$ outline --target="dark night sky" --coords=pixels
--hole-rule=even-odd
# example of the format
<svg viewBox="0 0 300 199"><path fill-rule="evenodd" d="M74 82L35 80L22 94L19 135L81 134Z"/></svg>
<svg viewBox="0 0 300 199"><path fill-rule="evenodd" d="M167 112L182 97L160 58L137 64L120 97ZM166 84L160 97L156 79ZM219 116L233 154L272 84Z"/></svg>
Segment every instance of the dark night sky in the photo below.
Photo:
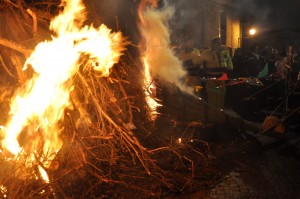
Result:
<svg viewBox="0 0 300 199"><path fill-rule="evenodd" d="M254 22L262 27L262 28L267 29L293 28L300 27L300 0L236 0L240 5L240 7L247 11L247 12L253 16Z"/></svg>

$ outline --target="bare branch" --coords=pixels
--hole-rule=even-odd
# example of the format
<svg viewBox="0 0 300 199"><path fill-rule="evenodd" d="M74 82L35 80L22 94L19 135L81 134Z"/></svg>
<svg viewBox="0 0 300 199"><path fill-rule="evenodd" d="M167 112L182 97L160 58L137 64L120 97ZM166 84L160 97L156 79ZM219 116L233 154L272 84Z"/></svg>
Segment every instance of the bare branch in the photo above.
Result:
<svg viewBox="0 0 300 199"><path fill-rule="evenodd" d="M31 55L32 50L27 48L24 46L20 44L13 41L2 38L0 38L0 45L1 45L14 50L23 54L25 57L29 57L30 53Z"/></svg>

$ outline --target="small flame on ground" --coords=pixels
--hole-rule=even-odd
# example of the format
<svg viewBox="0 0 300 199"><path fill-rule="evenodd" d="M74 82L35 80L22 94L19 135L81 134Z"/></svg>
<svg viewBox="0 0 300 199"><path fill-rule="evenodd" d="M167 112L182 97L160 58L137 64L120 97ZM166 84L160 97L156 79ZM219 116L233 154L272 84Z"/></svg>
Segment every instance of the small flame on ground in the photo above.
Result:
<svg viewBox="0 0 300 199"><path fill-rule="evenodd" d="M82 26L86 18L84 12L85 8L81 0L68 0L63 2L65 3L64 11L51 22L50 28L56 35L52 36L52 40L39 43L24 65L24 70L31 66L34 69L35 73L25 86L20 88L15 94L11 102L11 106L10 117L6 126L0 128L3 134L2 147L15 155L25 154L29 156L32 162L36 161L44 164L38 167L40 174L45 181L45 183L50 181L44 168L48 168L55 156L63 144L60 138L61 130L57 122L63 118L64 109L71 106L69 93L74 89L71 80L78 70L83 56L88 57L90 65L97 71L101 72L102 76L108 76L111 67L118 62L123 50L125 50L125 42L120 32L112 33L104 24L97 28L90 26ZM35 154L42 154L37 159ZM32 165L29 161L28 165Z"/></svg>
<svg viewBox="0 0 300 199"><path fill-rule="evenodd" d="M178 143L182 143L182 139L180 138L178 138Z"/></svg>
<svg viewBox="0 0 300 199"><path fill-rule="evenodd" d="M0 188L0 192L1 192L3 197L6 198L7 198L7 188L3 185L1 185Z"/></svg>

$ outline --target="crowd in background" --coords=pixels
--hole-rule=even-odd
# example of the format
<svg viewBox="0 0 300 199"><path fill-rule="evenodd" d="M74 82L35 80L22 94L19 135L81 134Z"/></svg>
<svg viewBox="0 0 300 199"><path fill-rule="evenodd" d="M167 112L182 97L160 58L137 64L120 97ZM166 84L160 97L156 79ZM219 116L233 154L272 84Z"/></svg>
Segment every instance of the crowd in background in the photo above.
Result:
<svg viewBox="0 0 300 199"><path fill-rule="evenodd" d="M265 75L271 76L274 78L283 79L287 78L287 74L292 78L296 78L299 72L300 64L300 47L292 44L288 44L284 46L279 49L275 47L271 46L260 46L259 44L253 43L250 47L242 48L236 48L232 56L232 51L228 47L231 57L233 66L232 70L229 74L231 78L248 77L252 77L257 78L259 74L264 68L267 63L267 70ZM187 39L175 47L175 51L180 59L182 60L184 67L186 67L188 71L192 73L199 72L198 69L203 69L205 63L200 61L199 60L202 55L205 51L210 50L207 48L203 49L199 49L193 46L193 39ZM205 71L200 71L204 73L199 75L205 76Z"/></svg>
<svg viewBox="0 0 300 199"><path fill-rule="evenodd" d="M201 85L205 94L207 102L218 109L223 109L225 104L225 96L228 85L228 81L233 81L237 79L247 78L255 79L259 82L269 79L276 81L285 82L281 85L287 85L287 83L299 83L300 73L300 48L292 44L288 44L279 49L272 46L263 46L253 43L249 48L236 48L233 54L232 49L231 49L221 44L221 38L213 38L210 48L201 49L195 48L193 39L182 40L179 44L174 47L175 52L182 62L184 67L188 72L188 83L190 86ZM279 95L284 95L284 92L289 88L282 88Z"/></svg>
<svg viewBox="0 0 300 199"><path fill-rule="evenodd" d="M247 77L249 76L256 77L263 69L267 63L268 70L266 75L274 77L274 78L283 79L287 78L288 76L292 78L296 78L299 72L299 67L300 53L297 47L289 44L281 50L271 46L266 46L260 49L258 44L254 44L248 49L244 49L240 48L236 49L235 53L233 57L233 63L235 67L235 76L240 77L238 76L243 76Z"/></svg>

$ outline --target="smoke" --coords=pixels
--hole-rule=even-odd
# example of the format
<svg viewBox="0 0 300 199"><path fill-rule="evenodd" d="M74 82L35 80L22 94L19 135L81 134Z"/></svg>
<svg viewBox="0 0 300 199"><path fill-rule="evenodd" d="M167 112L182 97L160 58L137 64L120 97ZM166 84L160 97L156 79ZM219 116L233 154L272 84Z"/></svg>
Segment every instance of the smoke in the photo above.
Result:
<svg viewBox="0 0 300 199"><path fill-rule="evenodd" d="M183 84L183 79L186 75L186 72L183 67L181 62L170 47L171 41L170 23L174 22L174 18L177 13L174 3L170 3L166 1L148 0L139 1L135 0L85 0L85 2L90 9L98 15L94 16L90 16L91 20L95 21L96 16L99 21L98 23L103 23L114 30L117 29L123 33L133 45L129 46L129 48L139 48L140 56L145 58L147 60L150 72L154 76L175 84L183 90L187 90ZM143 19L147 23L142 23ZM146 7L148 6L152 6L152 8Z"/></svg>
<svg viewBox="0 0 300 199"><path fill-rule="evenodd" d="M171 19L174 13L174 8L170 6L164 6L162 9L146 8L143 12L141 9L140 14L141 20L140 29L142 37L144 40L143 45L145 46L144 53L144 58L145 64L149 66L150 73L154 76L164 80L175 84L181 89L190 93L191 93L191 90L186 88L183 83L183 79L187 73L183 68L182 63L178 58L173 51L170 46L170 31L168 25L169 20Z"/></svg>
<svg viewBox="0 0 300 199"><path fill-rule="evenodd" d="M168 2L169 6L173 6L175 10L174 17L171 22L174 29L183 29L190 24L195 24L200 22L196 20L201 16L201 12L199 12L203 6L203 1L201 0L178 0L176 1Z"/></svg>
<svg viewBox="0 0 300 199"><path fill-rule="evenodd" d="M170 26L170 29L172 29L172 36L173 40L177 40L180 37L184 39L193 39L194 41L194 47L201 48L206 47L201 41L203 30L204 29L202 20L203 18L203 13L202 11L205 6L204 3L207 0L178 0L176 1L169 1L167 4L170 6L174 7L174 14L172 18L169 22Z"/></svg>

